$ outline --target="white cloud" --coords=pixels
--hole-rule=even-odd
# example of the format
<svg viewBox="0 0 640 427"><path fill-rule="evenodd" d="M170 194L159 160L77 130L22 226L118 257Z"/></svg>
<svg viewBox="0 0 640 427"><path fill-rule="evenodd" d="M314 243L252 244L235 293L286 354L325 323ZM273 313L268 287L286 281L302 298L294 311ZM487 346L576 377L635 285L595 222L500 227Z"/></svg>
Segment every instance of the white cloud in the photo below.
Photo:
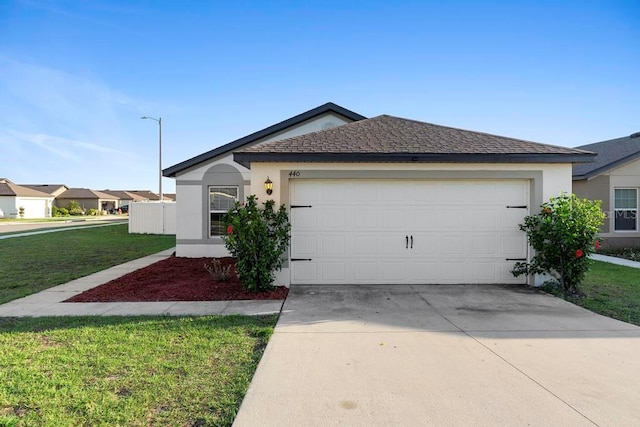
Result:
<svg viewBox="0 0 640 427"><path fill-rule="evenodd" d="M35 145L48 151L64 159L82 161L82 154L86 154L86 152L115 154L132 157L132 154L122 151L99 145L83 141L43 134L33 134L20 132L9 129L6 132L13 137L14 142L26 142ZM85 151L78 151L80 149Z"/></svg>

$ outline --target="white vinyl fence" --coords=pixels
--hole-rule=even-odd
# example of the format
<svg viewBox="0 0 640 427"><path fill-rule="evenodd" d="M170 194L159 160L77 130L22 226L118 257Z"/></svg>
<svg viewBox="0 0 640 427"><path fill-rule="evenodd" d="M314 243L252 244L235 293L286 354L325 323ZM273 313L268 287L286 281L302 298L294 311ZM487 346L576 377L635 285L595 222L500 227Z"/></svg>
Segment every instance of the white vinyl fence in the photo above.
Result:
<svg viewBox="0 0 640 427"><path fill-rule="evenodd" d="M129 204L129 233L152 234L157 234L176 235L176 202L135 202Z"/></svg>

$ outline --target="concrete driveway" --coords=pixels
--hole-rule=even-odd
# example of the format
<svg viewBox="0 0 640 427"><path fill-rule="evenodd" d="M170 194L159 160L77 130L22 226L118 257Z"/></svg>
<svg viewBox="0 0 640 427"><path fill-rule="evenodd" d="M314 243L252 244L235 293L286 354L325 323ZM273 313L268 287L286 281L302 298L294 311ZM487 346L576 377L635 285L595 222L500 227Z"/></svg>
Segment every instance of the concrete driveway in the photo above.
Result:
<svg viewBox="0 0 640 427"><path fill-rule="evenodd" d="M640 328L595 314L543 293L512 286L434 285L430 286L293 286L284 307L283 312L236 419L234 426L380 426L513 425L572 426L589 425L640 426Z"/></svg>

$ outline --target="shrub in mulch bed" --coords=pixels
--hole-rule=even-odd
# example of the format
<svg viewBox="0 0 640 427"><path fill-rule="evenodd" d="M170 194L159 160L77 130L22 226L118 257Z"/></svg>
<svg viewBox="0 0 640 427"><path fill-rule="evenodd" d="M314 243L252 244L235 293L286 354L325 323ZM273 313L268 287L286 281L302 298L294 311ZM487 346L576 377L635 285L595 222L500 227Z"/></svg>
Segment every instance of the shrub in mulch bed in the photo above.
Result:
<svg viewBox="0 0 640 427"><path fill-rule="evenodd" d="M278 287L274 290L260 293L252 293L244 290L235 272L235 258L219 258L222 265L233 265L230 276L228 281L214 281L204 265L211 263L211 258L195 258L171 257L128 274L68 299L64 302L137 302L160 301L206 301L229 300L260 300L285 299L288 293L288 287Z"/></svg>

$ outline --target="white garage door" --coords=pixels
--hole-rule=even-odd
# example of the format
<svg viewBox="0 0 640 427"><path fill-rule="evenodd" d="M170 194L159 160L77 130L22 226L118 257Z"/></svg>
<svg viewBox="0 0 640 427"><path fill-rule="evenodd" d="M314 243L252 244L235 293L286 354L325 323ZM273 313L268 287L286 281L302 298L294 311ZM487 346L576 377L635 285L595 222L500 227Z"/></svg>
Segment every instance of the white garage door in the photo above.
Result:
<svg viewBox="0 0 640 427"><path fill-rule="evenodd" d="M291 250L291 281L295 284L376 284L526 283L524 277L514 278L510 271L516 261L527 258L526 236L517 227L528 213L529 185L526 180L430 180L426 181L386 180L292 180L290 193L292 231Z"/></svg>

